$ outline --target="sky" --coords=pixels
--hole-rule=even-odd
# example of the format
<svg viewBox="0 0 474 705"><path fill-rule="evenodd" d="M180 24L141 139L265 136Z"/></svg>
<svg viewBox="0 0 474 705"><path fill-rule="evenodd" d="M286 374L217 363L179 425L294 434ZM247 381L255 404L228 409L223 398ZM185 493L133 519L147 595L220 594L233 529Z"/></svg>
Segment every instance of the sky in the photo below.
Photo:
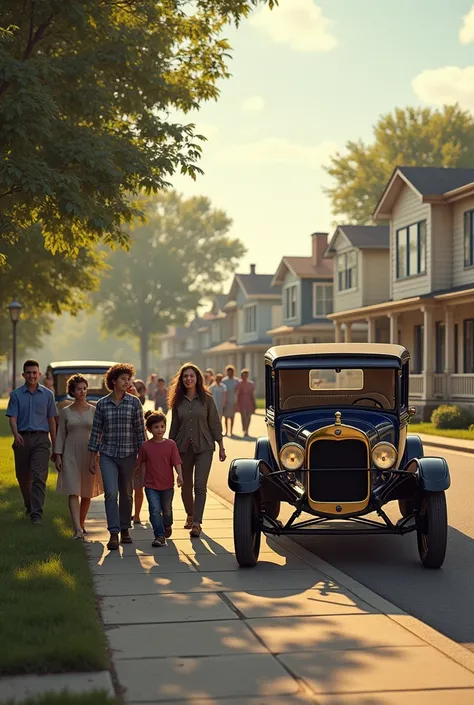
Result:
<svg viewBox="0 0 474 705"><path fill-rule="evenodd" d="M220 100L203 105L199 112L184 119L197 124L198 130L208 138L200 165L206 174L195 181L181 175L173 178L173 186L185 196L206 195L233 220L232 235L241 238L248 251L238 270L247 271L251 262L256 264L258 273L273 273L284 255L310 255L310 234L316 231L333 233L336 222L323 189L332 183L323 168L333 154L344 151L344 145L351 140L371 141L373 127L379 116L402 106L439 106L457 101L462 108L474 112L474 5L472 0L280 0L280 6L274 10L259 9L237 29L229 27L225 33L233 49L229 67L233 77L220 83Z"/></svg>

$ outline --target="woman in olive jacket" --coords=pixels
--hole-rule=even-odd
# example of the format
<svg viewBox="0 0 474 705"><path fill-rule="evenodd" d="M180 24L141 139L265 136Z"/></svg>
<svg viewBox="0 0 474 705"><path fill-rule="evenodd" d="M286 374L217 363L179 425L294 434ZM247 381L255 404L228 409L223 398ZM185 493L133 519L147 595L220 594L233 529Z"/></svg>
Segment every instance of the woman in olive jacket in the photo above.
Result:
<svg viewBox="0 0 474 705"><path fill-rule="evenodd" d="M212 395L204 384L203 376L199 368L191 363L186 363L180 369L172 382L169 397L169 404L172 411L172 421L168 438L175 441L181 456L183 477L182 500L188 517L184 528L191 529L190 535L197 538L200 534L203 514L206 500L207 484L216 442L219 446L219 460L224 463L226 456L222 436L222 426Z"/></svg>

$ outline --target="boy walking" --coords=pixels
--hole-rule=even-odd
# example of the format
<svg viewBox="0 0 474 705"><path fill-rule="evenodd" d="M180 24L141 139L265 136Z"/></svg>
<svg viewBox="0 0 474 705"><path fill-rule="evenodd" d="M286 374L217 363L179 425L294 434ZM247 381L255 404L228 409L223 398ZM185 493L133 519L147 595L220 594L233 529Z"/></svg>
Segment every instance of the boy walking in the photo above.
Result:
<svg viewBox="0 0 474 705"><path fill-rule="evenodd" d="M137 470L144 478L145 491L149 505L150 519L154 533L154 539L151 546L158 547L166 545L166 538L171 537L173 520L172 507L174 492L174 482L173 467L177 474L177 486L181 488L183 483L182 470L182 462L175 441L163 438L166 430L166 417L163 413L148 411L145 416L147 430L152 434L152 438L144 443L140 450Z"/></svg>
<svg viewBox="0 0 474 705"><path fill-rule="evenodd" d="M41 524L50 456L56 440L56 418L58 414L53 394L51 390L39 384L40 374L39 363L35 360L28 360L24 363L22 375L26 384L12 391L6 413L14 439L13 449L14 453L16 475L24 501L26 515L30 517L33 524Z"/></svg>

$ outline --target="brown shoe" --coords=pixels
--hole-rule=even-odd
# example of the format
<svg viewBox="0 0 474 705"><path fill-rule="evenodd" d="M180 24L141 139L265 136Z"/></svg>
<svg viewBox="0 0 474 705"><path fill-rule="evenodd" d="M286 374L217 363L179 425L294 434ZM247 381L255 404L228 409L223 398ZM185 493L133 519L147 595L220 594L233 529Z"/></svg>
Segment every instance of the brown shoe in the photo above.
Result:
<svg viewBox="0 0 474 705"><path fill-rule="evenodd" d="M166 538L170 538L172 534L172 526L168 526L166 527L165 528L165 536Z"/></svg>
<svg viewBox="0 0 474 705"><path fill-rule="evenodd" d="M159 537L155 537L152 543L152 546L155 547L159 547L166 546L166 540L164 536L157 536Z"/></svg>
<svg viewBox="0 0 474 705"><path fill-rule="evenodd" d="M193 537L199 537L201 533L201 525L198 523L193 523L192 526L190 533L190 536Z"/></svg>
<svg viewBox="0 0 474 705"><path fill-rule="evenodd" d="M124 544L132 544L133 542L128 529L121 531L121 543Z"/></svg>
<svg viewBox="0 0 474 705"><path fill-rule="evenodd" d="M192 515L188 515L187 518L186 522L184 526L185 529L191 529L193 525L193 519Z"/></svg>
<svg viewBox="0 0 474 705"><path fill-rule="evenodd" d="M109 541L107 545L108 550L118 550L119 548L119 541L118 534L114 533L111 533Z"/></svg>

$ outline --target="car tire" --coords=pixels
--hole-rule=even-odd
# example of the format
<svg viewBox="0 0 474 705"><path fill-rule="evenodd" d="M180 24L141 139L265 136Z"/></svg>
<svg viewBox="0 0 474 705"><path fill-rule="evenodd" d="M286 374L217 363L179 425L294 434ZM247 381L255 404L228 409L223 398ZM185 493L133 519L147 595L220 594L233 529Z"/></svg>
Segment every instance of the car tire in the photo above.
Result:
<svg viewBox="0 0 474 705"><path fill-rule="evenodd" d="M265 502L265 514L272 519L277 520L281 509L281 502L278 500L271 500Z"/></svg>
<svg viewBox="0 0 474 705"><path fill-rule="evenodd" d="M242 494L236 493L234 501L233 530L234 534L234 545L236 558L240 567L254 567L257 562L260 550L261 536L261 529L257 522L257 517L260 502L256 493L246 494Z"/></svg>
<svg viewBox="0 0 474 705"><path fill-rule="evenodd" d="M416 505L414 501L415 500L405 499L398 500L399 508L401 514L403 518L407 517L414 513Z"/></svg>
<svg viewBox="0 0 474 705"><path fill-rule="evenodd" d="M448 524L446 498L444 490L439 492L427 492L422 496L418 518L417 539L419 555L422 563L426 568L435 569L439 569L442 565L445 559L447 544L447 530Z"/></svg>

